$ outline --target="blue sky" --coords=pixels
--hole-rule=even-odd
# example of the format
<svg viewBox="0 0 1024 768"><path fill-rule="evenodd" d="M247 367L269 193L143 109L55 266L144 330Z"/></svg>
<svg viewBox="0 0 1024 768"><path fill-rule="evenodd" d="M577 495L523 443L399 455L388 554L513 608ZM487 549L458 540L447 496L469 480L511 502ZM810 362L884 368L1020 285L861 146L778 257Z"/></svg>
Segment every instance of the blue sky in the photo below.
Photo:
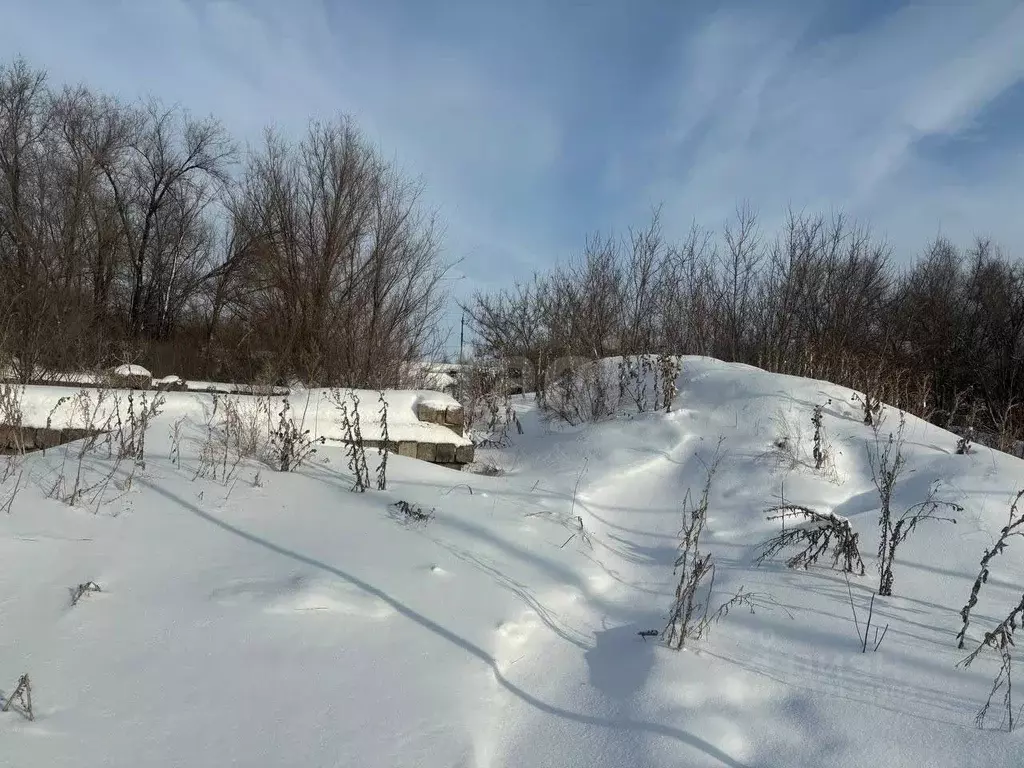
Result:
<svg viewBox="0 0 1024 768"><path fill-rule="evenodd" d="M740 202L749 201L770 230L790 207L809 210L843 209L869 223L907 259L939 231L965 243L976 233L989 234L1014 256L1024 254L1024 2L896 2L864 0L762 2L578 1L366 0L0 0L0 50L22 54L58 81L81 82L128 97L152 95L219 117L238 138L256 140L266 123L297 134L310 118L350 113L387 154L427 182L427 198L446 222L448 256L462 261L459 293L520 278L578 250L589 232L643 223L653 205L661 204L668 233L681 234L693 221L718 228Z"/></svg>

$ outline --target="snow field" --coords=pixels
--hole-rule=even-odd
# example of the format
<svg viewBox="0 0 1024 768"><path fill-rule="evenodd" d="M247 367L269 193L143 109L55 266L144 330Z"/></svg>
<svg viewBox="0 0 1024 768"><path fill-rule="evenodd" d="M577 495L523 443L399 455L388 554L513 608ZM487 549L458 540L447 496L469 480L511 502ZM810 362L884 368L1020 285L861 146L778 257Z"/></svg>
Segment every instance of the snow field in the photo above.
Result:
<svg viewBox="0 0 1024 768"><path fill-rule="evenodd" d="M1005 523L1009 500L1024 478L1021 461L979 447L970 456L954 456L955 437L909 416L907 423L908 472L896 492L896 506L918 502L938 478L941 496L966 507L956 524L924 523L898 551L893 598L875 598L874 621L890 625L879 651L861 654L844 577L823 567L798 572L776 562L754 567L760 543L778 529L763 512L780 498L844 515L857 529L868 574L850 580L861 623L876 584L877 502L865 451L873 439L847 389L700 358L685 358L672 413L631 414L584 428L556 429L544 425L529 398L517 402L525 432L510 448L488 452L507 474L479 477L392 456L389 491L352 495L342 448L329 444L296 473L280 474L245 463L232 484L192 477L201 435L191 432L178 467L167 458L169 425L181 415L171 404L152 426L146 469L96 513L45 498L43 487L61 462L60 450L25 457L26 482L0 527L0 692L26 671L32 675L36 720L0 715L0 763L14 765L485 766L1017 766L1024 751L1022 735L975 728L973 717L987 694L998 663L987 656L965 671L953 637L982 553ZM677 654L637 632L662 628L672 597L683 496L699 491L720 438L723 457L712 486L706 543L716 562L715 605L742 588L761 596L754 614L737 607L702 639ZM1024 548L1011 543L982 592L969 635L975 641L1019 599L1024 577ZM782 421L802 428L796 454L809 455L811 408L832 399L823 412L836 470L830 476L776 459ZM387 509L398 498L436 511L427 524L402 524ZM88 579L103 587L70 608L67 589ZM882 432L896 425L890 408Z"/></svg>

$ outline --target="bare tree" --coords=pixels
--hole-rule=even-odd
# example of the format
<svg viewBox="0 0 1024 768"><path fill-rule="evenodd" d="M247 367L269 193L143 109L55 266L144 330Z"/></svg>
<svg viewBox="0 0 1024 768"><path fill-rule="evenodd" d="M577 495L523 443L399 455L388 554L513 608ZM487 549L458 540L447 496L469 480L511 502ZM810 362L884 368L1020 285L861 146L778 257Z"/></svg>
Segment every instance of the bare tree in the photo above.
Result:
<svg viewBox="0 0 1024 768"><path fill-rule="evenodd" d="M404 363L421 355L428 346L442 307L441 280L447 267L440 259L440 233L434 216L424 211L420 201L421 187L402 178L395 168L384 162L351 122L344 119L329 123L313 123L304 141L294 146L269 133L262 149L251 152L235 204L234 243L249 266L234 271L252 286L241 293L236 313L256 330L255 337L287 368L311 383L369 387L396 380ZM222 285L218 307L224 307Z"/></svg>
<svg viewBox="0 0 1024 768"><path fill-rule="evenodd" d="M138 113L130 141L130 155L127 163L115 166L109 158L104 158L102 167L111 191L127 245L127 332L136 339L145 332L155 335L166 330L173 292L184 268L203 258L203 213L215 198L219 187L227 182L229 166L235 155L235 148L220 124L212 118L196 119L178 109L166 109L157 102L150 102Z"/></svg>
<svg viewBox="0 0 1024 768"><path fill-rule="evenodd" d="M732 360L743 360L744 348L751 325L752 306L754 301L759 265L764 255L761 245L756 216L752 208L746 204L736 209L735 221L726 223L724 230L725 249L721 257L717 304L722 315L722 325L721 353Z"/></svg>

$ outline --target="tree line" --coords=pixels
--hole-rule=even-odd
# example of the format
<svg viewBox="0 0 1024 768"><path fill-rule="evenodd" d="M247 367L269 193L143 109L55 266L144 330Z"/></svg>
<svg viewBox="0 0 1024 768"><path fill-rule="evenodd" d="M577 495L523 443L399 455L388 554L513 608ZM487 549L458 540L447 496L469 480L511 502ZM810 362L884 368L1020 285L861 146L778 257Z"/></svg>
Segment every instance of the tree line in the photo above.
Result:
<svg viewBox="0 0 1024 768"><path fill-rule="evenodd" d="M0 66L0 361L23 383L50 371L75 371L129 361L192 378L251 381L296 377L310 384L376 387L400 382L407 363L438 350L445 270L439 222L422 201L423 186L390 163L349 119L313 123L297 142L268 129L258 145L241 147L217 120L151 101L130 103L84 86L51 87L45 73L18 59ZM553 360L639 354L701 354L849 385L946 425L972 425L1003 435L1021 435L1024 350L1024 266L981 237L965 248L938 237L909 266L899 267L890 247L844 216L792 214L777 232L763 232L753 211L742 207L720 233L695 226L679 242L668 242L659 211L645 227L617 236L592 236L579 256L507 289L475 296L464 306L482 355L527 360L540 389Z"/></svg>
<svg viewBox="0 0 1024 768"><path fill-rule="evenodd" d="M0 67L0 352L18 380L29 383L50 371L82 370L122 362L141 362L153 369L194 378L249 381L295 377L312 384L371 387L399 381L404 362L432 352L444 299L441 280L446 270L436 216L423 205L421 184L404 176L348 119L311 123L303 139L293 142L268 128L260 145L242 148L216 119L199 117L152 100L133 104L86 87L51 87L45 73L18 59Z"/></svg>
<svg viewBox="0 0 1024 768"><path fill-rule="evenodd" d="M694 354L750 364L775 372L825 379L857 389L944 426L990 433L1008 449L1024 430L1024 263L1010 259L988 239L978 238L966 248L937 237L909 265L898 266L891 247L843 215L790 214L778 232L763 232L753 211L742 206L719 233L695 226L677 243L666 239L659 210L645 228L631 230L623 237L593 236L578 256L509 289L475 295L464 307L483 356L526 359L541 391L554 362L566 358L596 359L613 355Z"/></svg>

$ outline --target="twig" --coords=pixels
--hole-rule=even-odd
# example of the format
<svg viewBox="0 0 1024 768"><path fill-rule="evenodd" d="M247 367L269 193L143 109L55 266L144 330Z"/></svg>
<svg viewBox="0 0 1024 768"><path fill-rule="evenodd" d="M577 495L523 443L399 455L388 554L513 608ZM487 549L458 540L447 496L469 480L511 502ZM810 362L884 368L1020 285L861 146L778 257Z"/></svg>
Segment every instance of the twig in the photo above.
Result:
<svg viewBox="0 0 1024 768"><path fill-rule="evenodd" d="M102 592L100 586L93 581L89 581L68 589L71 595L71 606L74 607L87 592Z"/></svg>
<svg viewBox="0 0 1024 768"><path fill-rule="evenodd" d="M20 677L14 690L10 697L8 697L0 711L5 712L10 710L13 702L16 700L20 703L21 707L20 713L30 721L34 720L34 717L31 694L31 683L27 673Z"/></svg>
<svg viewBox="0 0 1024 768"><path fill-rule="evenodd" d="M474 495L474 491L470 485L465 483L457 484L458 485L453 486L442 493L442 495L448 495L456 489L464 487L468 490L470 495Z"/></svg>

